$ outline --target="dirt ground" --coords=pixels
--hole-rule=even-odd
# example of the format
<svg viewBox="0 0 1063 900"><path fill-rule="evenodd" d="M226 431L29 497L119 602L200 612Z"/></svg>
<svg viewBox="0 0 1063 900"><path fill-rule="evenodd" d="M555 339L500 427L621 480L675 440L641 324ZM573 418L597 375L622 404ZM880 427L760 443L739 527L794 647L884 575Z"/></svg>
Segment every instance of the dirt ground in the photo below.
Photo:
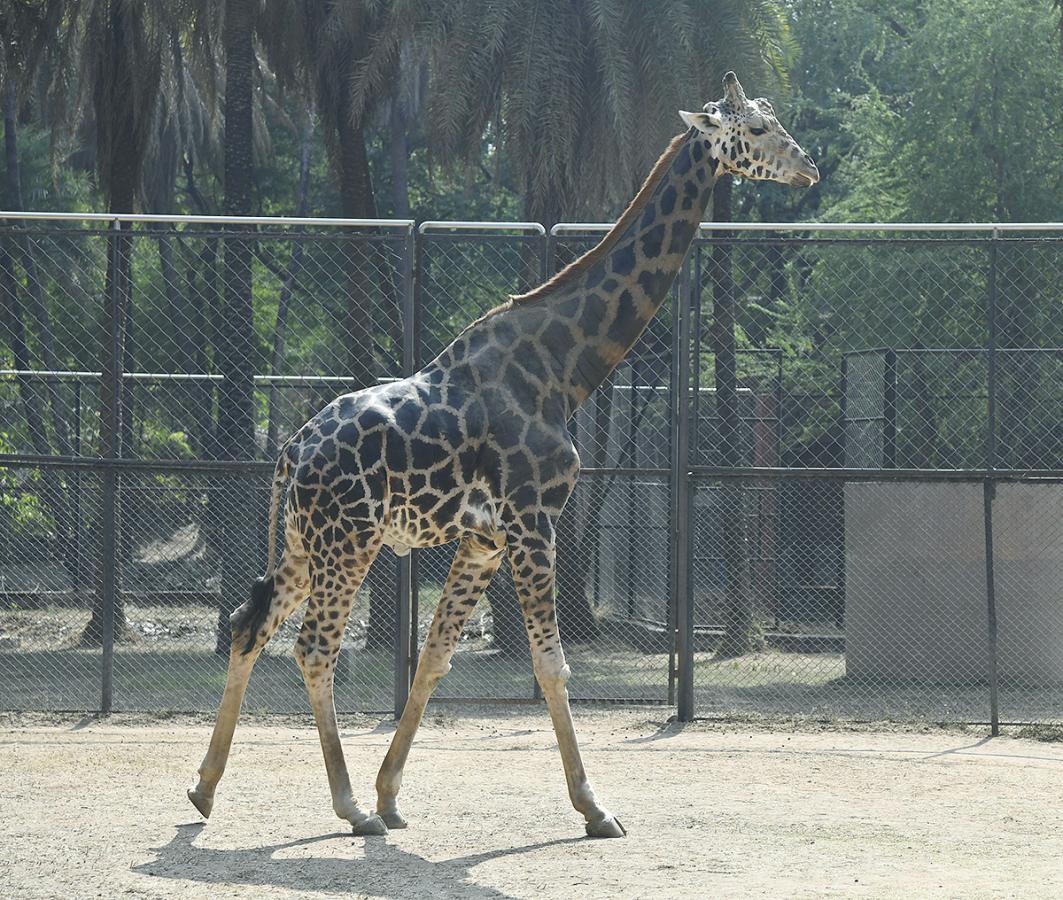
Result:
<svg viewBox="0 0 1063 900"><path fill-rule="evenodd" d="M105 721L13 716L0 721L0 769L7 775L0 799L0 892L6 897L365 897L436 898L839 896L879 897L980 896L1059 897L1063 892L1063 744L1004 737L989 740L982 731L828 730L809 725L768 728L702 723L680 726L652 710L576 709L585 760L600 796L628 827L626 839L603 841L584 838L580 819L567 804L561 765L544 710L528 707L514 710L457 709L431 712L410 758L402 797L410 828L379 838L353 837L333 818L316 734L307 719L248 720L241 725L210 823L205 825L183 795L209 739L206 719L117 718ZM393 729L391 721L349 717L343 720L344 744L356 789L366 799Z"/></svg>

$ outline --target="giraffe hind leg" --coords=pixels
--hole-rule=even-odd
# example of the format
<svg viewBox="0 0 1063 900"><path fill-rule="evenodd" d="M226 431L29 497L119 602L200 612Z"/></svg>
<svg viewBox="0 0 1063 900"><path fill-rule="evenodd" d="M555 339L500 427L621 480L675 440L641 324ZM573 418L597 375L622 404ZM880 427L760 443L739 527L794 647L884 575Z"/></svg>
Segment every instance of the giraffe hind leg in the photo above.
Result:
<svg viewBox="0 0 1063 900"><path fill-rule="evenodd" d="M342 558L338 550L329 551L330 558L316 558L312 567L310 600L295 650L317 726L335 814L351 823L353 832L360 835L381 835L387 833L387 827L381 818L362 809L353 794L339 734L334 702L333 687L336 661L340 650L344 628L357 591L382 544L378 535L366 543L366 547L349 558Z"/></svg>
<svg viewBox="0 0 1063 900"><path fill-rule="evenodd" d="M305 598L309 583L307 558L287 553L274 575L254 582L250 599L232 615L233 637L225 687L208 750L199 768L199 781L187 793L188 798L206 819L211 814L216 788L225 768L244 695L254 665L266 644L280 626Z"/></svg>
<svg viewBox="0 0 1063 900"><path fill-rule="evenodd" d="M503 549L485 546L483 542L474 538L465 538L459 545L419 659L413 684L399 723L376 780L378 799L376 811L389 828L405 828L407 823L399 811L397 797L402 781L404 767L427 703L439 682L450 669L450 661L458 644L466 621L500 565L503 554Z"/></svg>

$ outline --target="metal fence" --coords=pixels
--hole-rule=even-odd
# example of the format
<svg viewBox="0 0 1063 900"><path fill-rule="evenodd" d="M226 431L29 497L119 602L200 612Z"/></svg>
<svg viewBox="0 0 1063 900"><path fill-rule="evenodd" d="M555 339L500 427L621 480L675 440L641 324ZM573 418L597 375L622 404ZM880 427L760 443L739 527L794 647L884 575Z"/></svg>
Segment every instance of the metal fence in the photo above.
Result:
<svg viewBox="0 0 1063 900"><path fill-rule="evenodd" d="M680 716L770 716L1004 723L1063 722L1063 280L1063 229L1057 226L745 225L703 229L665 306L613 377L580 409L570 426L585 468L559 528L558 607L575 700L675 704ZM278 444L334 395L416 371L471 320L510 293L526 290L594 244L606 226L466 223L134 217L2 214L0 249L0 708L213 710L225 677L224 621L263 565L269 477ZM453 551L442 546L397 559L385 550L354 603L337 677L337 708L376 711L400 708ZM438 700L531 700L536 694L512 580L504 566L467 626ZM259 711L305 710L302 681L290 651L301 617L283 626L256 667L245 705ZM233 361L251 379L254 429L235 454L224 411L233 400ZM233 265L242 258L250 266L252 334L241 334L230 319Z"/></svg>

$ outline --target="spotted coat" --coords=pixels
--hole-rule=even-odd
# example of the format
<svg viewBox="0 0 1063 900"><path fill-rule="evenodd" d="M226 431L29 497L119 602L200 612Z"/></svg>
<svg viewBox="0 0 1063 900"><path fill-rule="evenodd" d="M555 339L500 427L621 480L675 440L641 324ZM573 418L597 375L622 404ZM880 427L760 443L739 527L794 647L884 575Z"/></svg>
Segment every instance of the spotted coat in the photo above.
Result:
<svg viewBox="0 0 1063 900"><path fill-rule="evenodd" d="M208 812L224 763L250 665L280 624L310 595L296 650L318 724L336 812L364 833L405 824L396 804L404 764L429 695L446 671L466 620L504 557L508 554L532 650L533 664L556 729L571 800L586 819L588 833L615 836L624 832L616 818L598 804L584 771L568 709L566 665L554 611L555 525L576 483L580 462L566 425L577 408L623 359L665 299L699 226L719 171L796 183L818 179L814 165L775 119L767 100L748 101L734 75L725 77L725 98L696 113L680 113L690 128L674 139L625 213L599 245L541 287L507 301L465 329L436 359L408 379L337 397L293 435L282 452L274 481L274 514L284 498L284 550L275 566L271 531L269 573L234 616L234 656L214 738L190 798ZM458 540L458 549L423 650L407 706L377 779L378 815L367 815L353 800L335 724L331 680L352 598L383 545L397 553Z"/></svg>

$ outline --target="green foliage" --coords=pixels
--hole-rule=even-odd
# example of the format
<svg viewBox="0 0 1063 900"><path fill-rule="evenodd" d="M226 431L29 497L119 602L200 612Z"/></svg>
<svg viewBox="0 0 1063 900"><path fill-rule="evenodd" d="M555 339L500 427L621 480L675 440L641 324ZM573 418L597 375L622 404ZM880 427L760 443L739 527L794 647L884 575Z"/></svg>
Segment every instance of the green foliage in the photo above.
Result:
<svg viewBox="0 0 1063 900"><path fill-rule="evenodd" d="M50 524L50 519L41 502L37 488L41 480L40 470L0 468L0 535L8 534L14 537L47 532ZM6 432L0 432L0 453L16 453L17 445Z"/></svg>
<svg viewBox="0 0 1063 900"><path fill-rule="evenodd" d="M680 129L675 111L719 96L719 78L727 68L738 68L752 84L784 84L792 46L781 4L756 2L729 3L676 0L647 6L635 0L615 3L505 0L451 0L433 5L433 19L447 27L429 31L433 85L427 109L432 125L431 138L447 158L475 159L480 152L479 138L490 126L495 129L525 198L526 215L551 221L593 210L623 206L669 137Z"/></svg>
<svg viewBox="0 0 1063 900"><path fill-rule="evenodd" d="M287 2L266 5L258 23L261 67L256 80L256 207L268 215L294 212L306 122L311 123L308 213L340 214L333 141L344 101L363 120L378 212L391 216L404 191L416 219L518 219L533 215L608 219L624 204L677 124L674 111L717 95L721 71L736 67L750 93L773 96L788 127L819 162L823 182L807 192L769 184L735 186L735 217L750 220L901 221L1047 220L1063 218L1063 122L1057 100L1063 94L1058 5L1042 0L788 0L784 3L673 0L661 4L493 0L399 1L346 5ZM733 254L739 349L778 347L785 351L787 390L820 399L836 391L841 353L874 346L976 347L984 343L985 257L961 247L858 248L810 242L800 247L752 248ZM136 95L155 128L147 145L141 203L146 210L214 213L221 197L220 30L211 8L189 1L171 8L152 2L140 53L168 34L156 98ZM51 29L55 53L40 53L31 73L22 62L31 40L7 51L0 77L20 71L18 144L24 202L33 209L101 209L91 97L73 79L99 65L99 48L88 42L93 2L68 22L39 17L63 4L21 4L17 29ZM181 370L174 311L201 305L205 369L215 371L213 329L220 300L204 238L174 239L177 285L166 283L153 237L136 241L133 278L140 369ZM349 262L333 243L309 241L293 282L283 373L344 374L349 352L340 339L350 300L345 277ZM57 356L70 368L93 370L105 269L103 243L56 236L37 245L38 276L54 322ZM518 256L495 263L477 248L440 244L425 259L425 344L437 348L472 318L536 276ZM1000 284L1003 343L1020 346L1060 331L1063 303L1054 260L1016 253L1007 257ZM144 453L181 456L201 452L181 410L194 401L183 387L138 390L137 439ZM253 270L254 371L269 371L278 311L294 245L262 240ZM396 258L389 251L361 261L378 273L366 289L375 311L391 309ZM373 350L379 372L393 373L399 353L396 335L378 317ZM830 427L837 408L816 399L794 440L808 443ZM283 415L295 421L332 391L287 390ZM739 378L748 386L771 383L770 365L741 355ZM399 134L408 149L405 175L396 173L392 149ZM40 360L43 336L28 317L30 354ZM85 416L82 446L91 447L96 424ZM711 384L712 358L704 353L701 383ZM266 420L265 392L257 392L258 420ZM1050 377L1032 369L1024 374L1037 386ZM702 308L711 316L711 295L705 287ZM328 87L349 86L349 98ZM372 39L358 45L358 28Z"/></svg>

